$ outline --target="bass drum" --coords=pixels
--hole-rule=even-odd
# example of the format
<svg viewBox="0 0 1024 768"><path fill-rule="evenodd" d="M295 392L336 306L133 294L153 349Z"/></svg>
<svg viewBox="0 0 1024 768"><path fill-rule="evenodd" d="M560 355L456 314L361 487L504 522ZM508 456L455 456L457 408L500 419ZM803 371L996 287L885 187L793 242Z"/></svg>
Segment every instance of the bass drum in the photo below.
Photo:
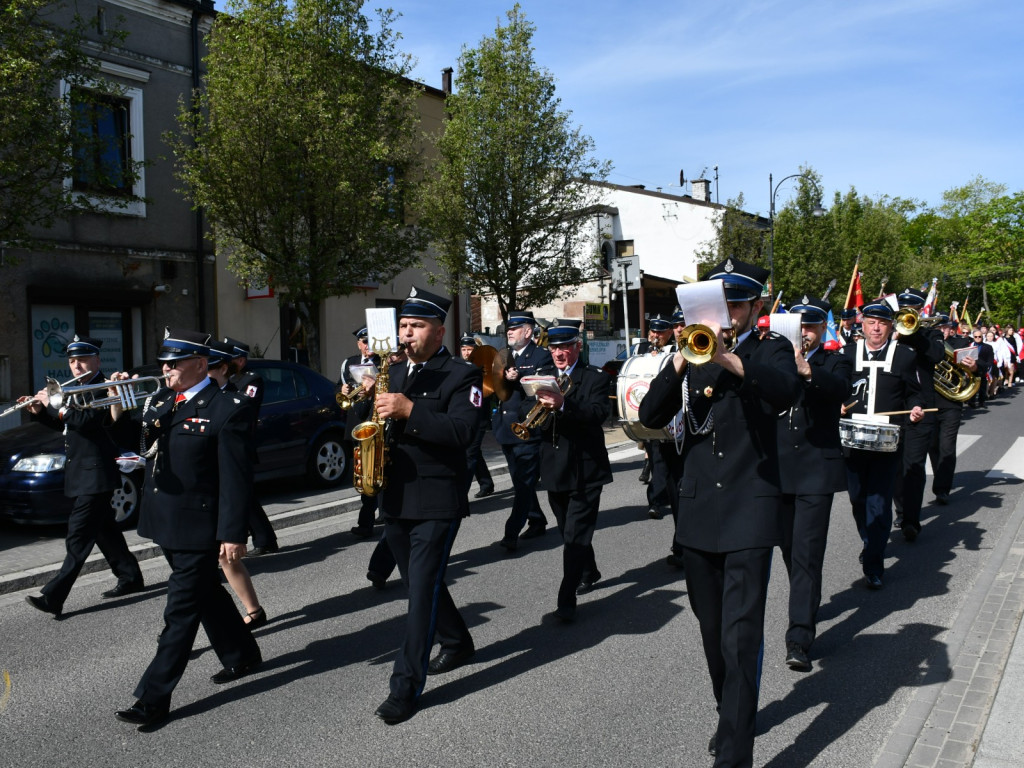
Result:
<svg viewBox="0 0 1024 768"><path fill-rule="evenodd" d="M683 411L679 412L669 425L660 429L646 428L639 420L638 412L640 404L650 387L650 383L672 359L672 353L662 353L657 355L644 354L631 357L626 360L622 367L617 380L617 405L619 424L628 438L637 441L649 441L676 440L677 436L681 437L684 428Z"/></svg>

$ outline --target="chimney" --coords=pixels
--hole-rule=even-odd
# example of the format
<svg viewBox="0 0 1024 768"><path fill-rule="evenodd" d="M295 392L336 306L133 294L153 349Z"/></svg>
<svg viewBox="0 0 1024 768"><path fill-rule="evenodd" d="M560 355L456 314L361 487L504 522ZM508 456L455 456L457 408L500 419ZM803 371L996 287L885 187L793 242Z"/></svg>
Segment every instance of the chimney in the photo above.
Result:
<svg viewBox="0 0 1024 768"><path fill-rule="evenodd" d="M452 89L453 67L447 67L442 70L442 83L441 90L446 94L452 94Z"/></svg>
<svg viewBox="0 0 1024 768"><path fill-rule="evenodd" d="M692 193L692 197L696 200L706 202L710 202L710 181L705 179L699 179L691 181Z"/></svg>

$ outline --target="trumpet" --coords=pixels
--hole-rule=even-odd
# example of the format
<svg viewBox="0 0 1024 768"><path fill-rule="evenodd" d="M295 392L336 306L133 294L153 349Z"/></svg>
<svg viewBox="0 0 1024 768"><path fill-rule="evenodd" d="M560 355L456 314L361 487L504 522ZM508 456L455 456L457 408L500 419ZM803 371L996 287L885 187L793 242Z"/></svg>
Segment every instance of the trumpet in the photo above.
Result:
<svg viewBox="0 0 1024 768"><path fill-rule="evenodd" d="M347 411L355 405L366 400L370 396L370 392L364 388L360 388L354 393L350 395L346 395L339 391L336 395L336 402L342 409Z"/></svg>
<svg viewBox="0 0 1024 768"><path fill-rule="evenodd" d="M698 323L693 323L676 332L676 340L679 351L689 364L699 366L711 361L716 354L718 343L716 335L709 326Z"/></svg>
<svg viewBox="0 0 1024 768"><path fill-rule="evenodd" d="M510 429L516 437L522 440L526 440L530 438L530 430L542 427L551 413L551 410L538 400L531 408L522 422L516 422L511 424ZM571 388L571 380L566 376L564 384L559 384L559 389L564 396Z"/></svg>
<svg viewBox="0 0 1024 768"><path fill-rule="evenodd" d="M35 404L41 403L33 397L19 403L6 409L0 413L0 419L17 411ZM78 381L88 375L93 374L89 370L72 378L67 381L57 385L59 387L66 387ZM52 380L47 379L48 382Z"/></svg>
<svg viewBox="0 0 1024 768"><path fill-rule="evenodd" d="M106 381L93 384L77 386L65 386L48 377L46 389L51 405L59 410L63 407L79 410L90 409L100 409L119 404L126 411L138 406L139 402L154 394L163 386L169 375L159 375L112 381ZM117 394L97 398L92 394L108 390L113 388Z"/></svg>
<svg viewBox="0 0 1024 768"><path fill-rule="evenodd" d="M908 336L917 332L921 324L920 316L918 311L910 307L906 307L899 310L896 314L894 320L894 328L899 335L904 336Z"/></svg>

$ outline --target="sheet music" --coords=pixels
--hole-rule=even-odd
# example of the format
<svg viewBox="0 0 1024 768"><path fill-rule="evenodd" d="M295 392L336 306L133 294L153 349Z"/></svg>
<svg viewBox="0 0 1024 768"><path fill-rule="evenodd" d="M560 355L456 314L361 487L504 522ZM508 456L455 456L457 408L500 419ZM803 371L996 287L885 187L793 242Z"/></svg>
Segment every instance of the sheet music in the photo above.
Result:
<svg viewBox="0 0 1024 768"><path fill-rule="evenodd" d="M775 313L770 315L770 330L781 335L786 338L798 349L802 348L802 335L801 331L802 319L802 315L798 313Z"/></svg>
<svg viewBox="0 0 1024 768"><path fill-rule="evenodd" d="M723 329L730 329L732 326L725 295L724 283L720 280L711 280L702 282L677 285L676 291L678 303L687 324L699 323L703 324L716 323Z"/></svg>
<svg viewBox="0 0 1024 768"><path fill-rule="evenodd" d="M396 309L392 308L369 308L365 309L368 334L368 342L371 352L379 354L383 352L394 352L398 347Z"/></svg>

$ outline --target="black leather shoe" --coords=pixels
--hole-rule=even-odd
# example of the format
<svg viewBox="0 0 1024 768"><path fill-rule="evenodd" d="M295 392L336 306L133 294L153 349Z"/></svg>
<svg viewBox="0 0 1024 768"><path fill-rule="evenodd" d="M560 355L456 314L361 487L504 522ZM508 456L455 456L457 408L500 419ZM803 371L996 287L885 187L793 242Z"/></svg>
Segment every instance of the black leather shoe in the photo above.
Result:
<svg viewBox="0 0 1024 768"><path fill-rule="evenodd" d="M684 569L684 563L683 556L678 553L671 553L666 559L666 564L671 567L679 569Z"/></svg>
<svg viewBox="0 0 1024 768"><path fill-rule="evenodd" d="M414 714L416 707L414 702L396 698L390 695L375 711L375 715L389 725L398 724L408 719Z"/></svg>
<svg viewBox="0 0 1024 768"><path fill-rule="evenodd" d="M791 642L787 644L787 655L785 661L786 665L791 669L795 671L807 672L812 670L812 666L807 654L799 644L794 642Z"/></svg>
<svg viewBox="0 0 1024 768"><path fill-rule="evenodd" d="M893 523L893 527L898 529L903 527L903 518L902 514L899 514L894 517Z"/></svg>
<svg viewBox="0 0 1024 768"><path fill-rule="evenodd" d="M555 610L554 615L555 618L563 623L570 623L575 621L576 615L576 606L564 607L560 606Z"/></svg>
<svg viewBox="0 0 1024 768"><path fill-rule="evenodd" d="M511 553L516 551L518 544L516 539L507 537L505 537L495 543L496 546L499 546Z"/></svg>
<svg viewBox="0 0 1024 768"><path fill-rule="evenodd" d="M939 505L948 505L949 501L949 494L941 493L936 495L935 502Z"/></svg>
<svg viewBox="0 0 1024 768"><path fill-rule="evenodd" d="M858 556L858 560L861 565L863 565L865 555L865 551L862 549Z"/></svg>
<svg viewBox="0 0 1024 768"><path fill-rule="evenodd" d="M366 574L366 578L370 581L375 589L382 590L386 587L387 578L373 571L368 571Z"/></svg>
<svg viewBox="0 0 1024 768"><path fill-rule="evenodd" d="M710 756L715 757L717 756L717 735L711 736L708 746L708 752Z"/></svg>
<svg viewBox="0 0 1024 768"><path fill-rule="evenodd" d="M661 510L655 507L650 507L648 511L648 517L651 519L659 520L663 517Z"/></svg>
<svg viewBox="0 0 1024 768"><path fill-rule="evenodd" d="M226 667L219 672L211 676L210 680L215 684L223 684L235 681L256 671L262 663L262 659L259 654L255 659L235 667Z"/></svg>
<svg viewBox="0 0 1024 768"><path fill-rule="evenodd" d="M474 494L474 498L483 498L493 494L496 490L492 487L488 488L480 488L476 494Z"/></svg>
<svg viewBox="0 0 1024 768"><path fill-rule="evenodd" d="M645 462L640 475L638 479L641 484L648 484L650 480L651 474L651 468L650 461L645 461Z"/></svg>
<svg viewBox="0 0 1024 768"><path fill-rule="evenodd" d="M875 591L883 589L883 583L881 577L876 575L868 575L870 576L865 576L866 582L868 588Z"/></svg>
<svg viewBox="0 0 1024 768"><path fill-rule="evenodd" d="M279 546L276 542L262 547L256 546L246 552L246 557L257 557L278 552L279 550Z"/></svg>
<svg viewBox="0 0 1024 768"><path fill-rule="evenodd" d="M36 596L30 595L26 597L26 602L41 612L52 614L55 618L59 618L62 613L62 606L58 606L51 603L48 597L44 595Z"/></svg>
<svg viewBox="0 0 1024 768"><path fill-rule="evenodd" d="M582 595L588 593L594 589L596 584L600 581L601 577L600 572L595 572L592 576L588 577L577 587L576 592L577 595Z"/></svg>
<svg viewBox="0 0 1024 768"><path fill-rule="evenodd" d="M365 539L373 536L373 526L364 527L360 526L355 526L350 529L350 533L358 538Z"/></svg>
<svg viewBox="0 0 1024 768"><path fill-rule="evenodd" d="M168 705L152 705L139 700L129 708L115 712L115 716L120 720L136 725L140 729L151 727L161 722L167 718L169 711Z"/></svg>
<svg viewBox="0 0 1024 768"><path fill-rule="evenodd" d="M913 524L907 524L902 526L902 531L905 541L912 544L918 538L919 530Z"/></svg>
<svg viewBox="0 0 1024 768"><path fill-rule="evenodd" d="M114 588L102 593L102 598L116 598L141 592L145 589L143 581L131 581L129 582L118 582Z"/></svg>
<svg viewBox="0 0 1024 768"><path fill-rule="evenodd" d="M461 666L475 654L475 648L471 648L452 651L441 650L435 658L429 662L427 673L433 675L447 673Z"/></svg>
<svg viewBox="0 0 1024 768"><path fill-rule="evenodd" d="M539 537L545 534L547 529L545 525L528 525L525 531L519 537L523 539L530 539Z"/></svg>

